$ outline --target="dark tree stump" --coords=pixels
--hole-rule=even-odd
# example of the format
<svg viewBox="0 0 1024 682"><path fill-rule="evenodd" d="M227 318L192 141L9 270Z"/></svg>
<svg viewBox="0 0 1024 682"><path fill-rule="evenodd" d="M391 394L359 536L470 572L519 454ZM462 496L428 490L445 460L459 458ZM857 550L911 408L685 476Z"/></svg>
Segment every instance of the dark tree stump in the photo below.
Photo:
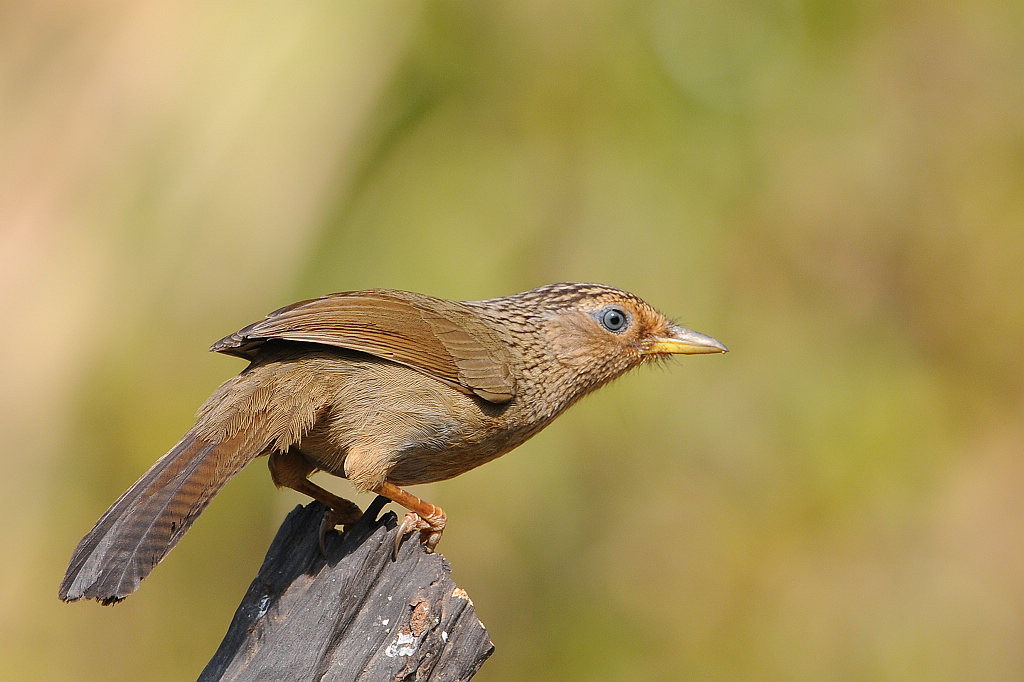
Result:
<svg viewBox="0 0 1024 682"><path fill-rule="evenodd" d="M323 557L318 546L319 528L325 509L318 501L292 511L281 526L257 575L238 608L221 645L199 678L200 682L232 680L470 680L494 649L468 595L451 581L449 562L440 554L427 554L412 535L404 541L396 560L391 559L397 518L393 512L374 520L387 500L377 497L361 520L341 536L332 532L327 539L327 558Z"/></svg>

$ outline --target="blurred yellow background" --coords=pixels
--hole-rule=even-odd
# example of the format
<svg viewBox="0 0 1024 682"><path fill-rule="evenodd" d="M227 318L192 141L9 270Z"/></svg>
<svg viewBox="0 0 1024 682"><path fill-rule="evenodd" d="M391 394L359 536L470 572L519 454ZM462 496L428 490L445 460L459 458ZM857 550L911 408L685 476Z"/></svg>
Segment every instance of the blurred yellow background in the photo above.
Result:
<svg viewBox="0 0 1024 682"><path fill-rule="evenodd" d="M329 292L383 286L454 298L490 298L561 280L598 281L630 289L682 323L720 338L734 352L637 372L590 397L517 452L452 481L414 488L450 514L442 546L498 648L477 679L1000 680L1024 678L1024 164L1024 5L1018 2L483 2L57 2L5 3L0 11L0 425L5 447L0 525L0 677L23 680L193 680L212 654L280 522L301 496L275 490L261 461L235 479L138 593L117 607L60 603L55 594L71 550L107 506L186 430L199 403L245 363L205 352L210 343L286 303ZM345 495L345 481L317 479Z"/></svg>

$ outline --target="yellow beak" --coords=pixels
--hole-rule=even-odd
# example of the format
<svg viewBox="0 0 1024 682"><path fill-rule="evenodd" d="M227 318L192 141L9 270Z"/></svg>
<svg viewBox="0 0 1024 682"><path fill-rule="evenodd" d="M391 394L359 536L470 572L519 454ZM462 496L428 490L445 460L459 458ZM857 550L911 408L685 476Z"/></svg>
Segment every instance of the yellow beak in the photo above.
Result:
<svg viewBox="0 0 1024 682"><path fill-rule="evenodd" d="M692 354L725 353L729 350L720 342L712 337L678 326L672 325L668 328L671 335L656 337L644 343L642 354L649 355L672 354Z"/></svg>

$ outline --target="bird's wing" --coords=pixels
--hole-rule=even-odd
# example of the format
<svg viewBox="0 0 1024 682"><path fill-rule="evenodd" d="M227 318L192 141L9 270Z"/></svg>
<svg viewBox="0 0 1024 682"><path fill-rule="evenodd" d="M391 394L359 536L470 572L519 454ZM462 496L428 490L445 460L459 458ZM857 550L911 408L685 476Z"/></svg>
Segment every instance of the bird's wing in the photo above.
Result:
<svg viewBox="0 0 1024 682"><path fill-rule="evenodd" d="M492 403L506 403L515 395L515 380L511 367L511 354L505 340L473 311L461 304L412 293L389 290L372 290L334 294L294 304L280 309L214 344L210 349L252 360L259 347L267 340L275 339L322 344L363 352L407 366L434 377L467 393L472 393Z"/></svg>

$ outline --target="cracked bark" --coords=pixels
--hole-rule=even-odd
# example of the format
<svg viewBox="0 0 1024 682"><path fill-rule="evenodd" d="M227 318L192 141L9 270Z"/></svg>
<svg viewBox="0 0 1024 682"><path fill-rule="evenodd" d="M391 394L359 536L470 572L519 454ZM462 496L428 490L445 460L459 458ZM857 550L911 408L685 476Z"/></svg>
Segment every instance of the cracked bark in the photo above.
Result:
<svg viewBox="0 0 1024 682"><path fill-rule="evenodd" d="M494 649L468 595L452 581L448 561L439 554L426 554L414 537L403 542L397 559L392 559L394 530L398 522L393 512L375 520L386 499L377 497L359 522L341 536L332 532L327 539L327 557L321 555L318 545L319 526L325 508L318 501L293 510L282 524L257 575L238 608L221 645L200 676L199 681L290 680L371 681L384 680L470 680Z"/></svg>

